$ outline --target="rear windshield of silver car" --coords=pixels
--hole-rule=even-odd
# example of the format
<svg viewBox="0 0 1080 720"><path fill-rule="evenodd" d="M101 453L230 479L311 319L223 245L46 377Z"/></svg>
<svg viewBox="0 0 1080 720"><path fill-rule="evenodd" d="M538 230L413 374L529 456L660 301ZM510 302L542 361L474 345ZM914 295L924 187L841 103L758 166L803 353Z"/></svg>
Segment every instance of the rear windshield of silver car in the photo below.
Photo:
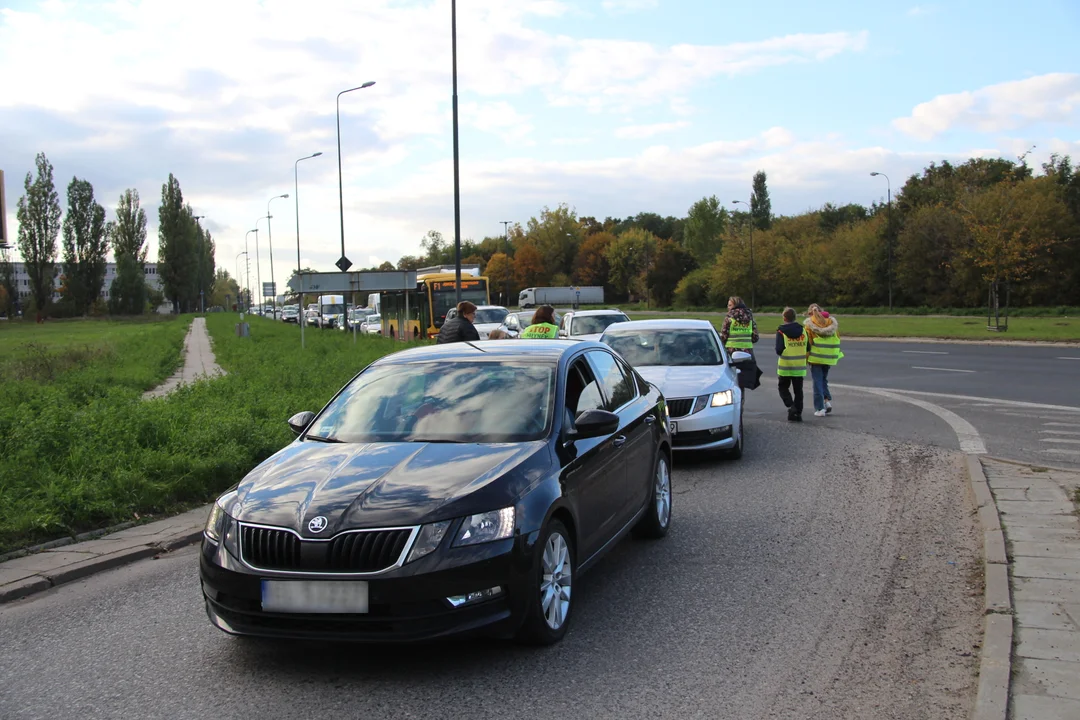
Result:
<svg viewBox="0 0 1080 720"><path fill-rule="evenodd" d="M344 389L320 415L308 430L309 434L324 440L346 442L427 442L487 443L530 441L546 437L550 424L554 399L556 365L552 363L501 361L440 362L376 365L366 370Z"/></svg>
<svg viewBox="0 0 1080 720"><path fill-rule="evenodd" d="M724 364L721 351L713 333L704 329L609 330L601 340L618 353L633 367L657 366L713 366Z"/></svg>

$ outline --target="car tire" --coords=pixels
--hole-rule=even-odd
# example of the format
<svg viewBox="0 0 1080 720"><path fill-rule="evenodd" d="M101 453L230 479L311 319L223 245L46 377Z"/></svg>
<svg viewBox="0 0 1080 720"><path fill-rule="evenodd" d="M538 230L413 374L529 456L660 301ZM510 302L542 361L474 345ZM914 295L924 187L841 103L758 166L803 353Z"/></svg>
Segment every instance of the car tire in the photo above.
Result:
<svg viewBox="0 0 1080 720"><path fill-rule="evenodd" d="M537 554L532 580L529 584L525 618L515 638L521 642L533 645L551 645L561 640L565 635L572 618L573 607L571 592L575 558L572 538L563 523L557 520L551 520L541 533L535 550Z"/></svg>
<svg viewBox="0 0 1080 720"><path fill-rule="evenodd" d="M736 460L741 458L743 454L745 435L745 425L743 419L743 407L741 403L738 424L738 432L736 445L724 452L724 456L732 460Z"/></svg>
<svg viewBox="0 0 1080 720"><path fill-rule="evenodd" d="M636 525L632 531L635 538L650 539L658 539L664 537L668 532L671 522L672 498L672 490L669 458L665 453L660 452L654 465L654 471L651 478L649 503L645 513Z"/></svg>

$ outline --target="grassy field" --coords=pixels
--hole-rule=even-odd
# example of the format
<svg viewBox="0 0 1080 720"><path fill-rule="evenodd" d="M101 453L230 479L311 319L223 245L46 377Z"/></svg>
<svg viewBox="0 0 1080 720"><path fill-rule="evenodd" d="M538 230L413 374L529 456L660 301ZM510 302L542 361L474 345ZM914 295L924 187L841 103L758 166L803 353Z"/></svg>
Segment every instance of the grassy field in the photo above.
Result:
<svg viewBox="0 0 1080 720"><path fill-rule="evenodd" d="M993 332L986 330L986 318L958 317L901 317L847 316L837 314L841 337L933 338L996 341L1018 340L1037 341L1080 342L1080 317L1030 317L1010 318L1008 332ZM645 313L632 311L628 313L632 319L657 319L679 317L710 320L719 330L723 322L723 315L688 312L684 313ZM781 321L778 315L756 314L760 332L771 332Z"/></svg>
<svg viewBox="0 0 1080 720"><path fill-rule="evenodd" d="M235 315L222 313L207 317L217 359L229 375L183 387L165 398L143 401L140 393L161 381L174 369L190 316L159 323L101 323L96 334L87 322L63 338L62 323L6 329L1 333L3 380L0 386L0 551L125 521L167 514L207 500L239 480L250 469L290 441L292 435L284 421L298 410L318 410L349 378L373 360L404 345L379 337L362 337L356 345L343 332L308 332L307 349L301 352L297 327L253 317L250 338L237 338L233 332ZM47 348L52 357L68 358L47 373L36 369L28 346ZM23 349L13 348L5 339L16 338Z"/></svg>

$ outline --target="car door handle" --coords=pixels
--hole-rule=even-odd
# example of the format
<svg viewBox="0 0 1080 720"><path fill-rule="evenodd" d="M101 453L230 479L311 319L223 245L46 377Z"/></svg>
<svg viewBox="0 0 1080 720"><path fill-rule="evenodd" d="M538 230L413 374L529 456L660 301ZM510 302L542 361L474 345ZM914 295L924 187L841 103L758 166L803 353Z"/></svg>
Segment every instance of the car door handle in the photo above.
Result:
<svg viewBox="0 0 1080 720"><path fill-rule="evenodd" d="M649 425L653 425L654 424L656 419L655 416L650 415L648 415L644 417L644 422Z"/></svg>
<svg viewBox="0 0 1080 720"><path fill-rule="evenodd" d="M626 437L621 435L614 438L613 443L614 447L618 448L623 446L626 441Z"/></svg>

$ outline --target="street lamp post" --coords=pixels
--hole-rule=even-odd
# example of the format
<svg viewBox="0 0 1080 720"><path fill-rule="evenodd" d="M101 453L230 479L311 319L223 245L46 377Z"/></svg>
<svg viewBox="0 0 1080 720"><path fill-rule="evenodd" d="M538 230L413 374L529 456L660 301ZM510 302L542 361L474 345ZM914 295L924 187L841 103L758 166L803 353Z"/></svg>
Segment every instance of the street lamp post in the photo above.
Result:
<svg viewBox="0 0 1080 720"><path fill-rule="evenodd" d="M305 315L303 288L303 283L301 273L300 228L299 219L298 186L298 163L303 160L321 156L322 152L317 152L299 159L294 162L294 191L296 226L297 260L297 279L300 284L298 324L300 325L302 349L305 347L304 335Z"/></svg>
<svg viewBox="0 0 1080 720"><path fill-rule="evenodd" d="M734 200L731 204L743 204L748 207L749 217L749 238L750 260L751 292L751 310L756 306L756 290L753 245L752 235L754 219L752 213L752 206L748 201Z"/></svg>
<svg viewBox="0 0 1080 720"><path fill-rule="evenodd" d="M452 59L452 111L453 145L454 193L455 231L455 285L456 289L455 302L460 305L461 299L461 262L459 163L457 77L456 8L456 0L451 0Z"/></svg>
<svg viewBox="0 0 1080 720"><path fill-rule="evenodd" d="M340 226L341 256L337 263L338 268L342 272L346 272L351 265L345 255L344 238L343 207L343 188L340 135L340 98L343 94L357 90L363 89L374 85L375 81L369 81L359 86L342 91L337 94L336 103L337 149L337 153L339 177L339 210Z"/></svg>
<svg viewBox="0 0 1080 720"><path fill-rule="evenodd" d="M200 302L201 308L201 312L205 314L204 283L204 253L202 250L202 245L204 241L201 228L200 220L205 219L205 215L198 215L193 217L197 224L200 233L199 276Z"/></svg>
<svg viewBox="0 0 1080 720"><path fill-rule="evenodd" d="M249 302L251 297L250 286L250 258L249 254L245 262L246 278L245 284L247 288ZM248 244L247 237L253 232L257 232L254 230L249 230L245 235L245 254L247 254L248 248Z"/></svg>
<svg viewBox="0 0 1080 720"><path fill-rule="evenodd" d="M263 303L265 299L265 296L262 291L260 261L260 257L258 229L258 223L261 218L259 218L256 223L256 227L250 232L254 232L256 236L256 254L257 276L257 284L260 289L260 301L259 306L260 316L262 313Z"/></svg>
<svg viewBox="0 0 1080 720"><path fill-rule="evenodd" d="M870 172L871 177L881 176L886 178L887 184L888 201L887 212L887 274L888 296L889 310L891 311L893 306L892 285L892 222L891 199L891 182L886 174L878 172Z"/></svg>
<svg viewBox="0 0 1080 720"><path fill-rule="evenodd" d="M268 234L268 240L270 257L271 279L271 285L273 290L272 303L272 318L276 320L276 286L274 274L273 260L272 239L270 205L274 199L289 199L289 194L283 194L271 198L268 202L267 216L266 217L268 224L267 230Z"/></svg>
<svg viewBox="0 0 1080 720"><path fill-rule="evenodd" d="M508 263L509 261L509 250L508 229L508 225L513 221L501 221L504 226L504 248ZM509 306L509 284L510 278L508 273L505 278L505 301ZM508 264L506 268L510 268Z"/></svg>
<svg viewBox="0 0 1080 720"><path fill-rule="evenodd" d="M241 321L243 320L244 308L244 304L243 293L240 289L240 283L239 281L240 277L238 262L239 257L243 255L248 255L246 250L237 254L234 262L236 267L237 272L238 298L238 302L240 307Z"/></svg>

